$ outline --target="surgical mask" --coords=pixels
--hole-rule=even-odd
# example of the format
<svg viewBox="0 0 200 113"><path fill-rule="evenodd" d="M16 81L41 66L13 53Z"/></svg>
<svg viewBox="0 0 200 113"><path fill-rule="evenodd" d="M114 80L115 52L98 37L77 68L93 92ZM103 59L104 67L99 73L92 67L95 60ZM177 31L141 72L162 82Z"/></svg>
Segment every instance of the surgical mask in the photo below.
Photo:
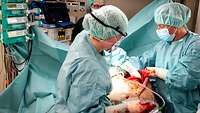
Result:
<svg viewBox="0 0 200 113"><path fill-rule="evenodd" d="M119 66L125 61L126 57L127 56L125 51L124 50L120 48L117 48L113 51L109 51L111 52L105 51L104 52L107 63L111 66Z"/></svg>
<svg viewBox="0 0 200 113"><path fill-rule="evenodd" d="M159 38L167 42L172 42L174 40L176 31L172 34L170 34L168 29L166 28L162 29L156 30L156 32Z"/></svg>

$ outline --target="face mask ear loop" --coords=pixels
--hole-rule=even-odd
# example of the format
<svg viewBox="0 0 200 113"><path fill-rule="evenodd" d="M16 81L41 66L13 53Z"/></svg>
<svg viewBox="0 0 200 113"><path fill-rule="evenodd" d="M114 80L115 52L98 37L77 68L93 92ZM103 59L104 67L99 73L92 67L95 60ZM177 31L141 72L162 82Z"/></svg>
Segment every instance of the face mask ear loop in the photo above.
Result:
<svg viewBox="0 0 200 113"><path fill-rule="evenodd" d="M112 66L112 53L113 55L112 51L112 49L109 56L110 61L109 62L110 66Z"/></svg>
<svg viewBox="0 0 200 113"><path fill-rule="evenodd" d="M112 60L113 52L114 50L112 46L109 57L110 61L109 62L110 66L114 66L112 64ZM114 37L116 41L117 44L118 39L117 41L117 37ZM116 45L112 45L114 46ZM114 47L114 48L115 48L116 47Z"/></svg>
<svg viewBox="0 0 200 113"><path fill-rule="evenodd" d="M115 50L117 47L120 40L117 39L117 37L114 37L115 39L116 40L114 45L112 46L111 51L111 52Z"/></svg>
<svg viewBox="0 0 200 113"><path fill-rule="evenodd" d="M177 27L176 29L172 35L174 35L174 37L172 41L173 42L174 41L176 37L176 33L178 29Z"/></svg>

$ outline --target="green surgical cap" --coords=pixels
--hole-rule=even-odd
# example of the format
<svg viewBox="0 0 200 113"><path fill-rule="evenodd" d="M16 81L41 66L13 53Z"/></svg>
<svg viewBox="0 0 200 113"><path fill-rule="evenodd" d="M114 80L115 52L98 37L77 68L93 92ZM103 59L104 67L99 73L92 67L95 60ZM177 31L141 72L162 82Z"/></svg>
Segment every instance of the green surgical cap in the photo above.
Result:
<svg viewBox="0 0 200 113"><path fill-rule="evenodd" d="M189 20L191 16L191 10L189 8L182 4L178 3L167 3L162 5L157 8L154 14L154 17L156 24L161 24L168 25L176 27L180 27L184 25L186 25Z"/></svg>
<svg viewBox="0 0 200 113"><path fill-rule="evenodd" d="M91 5L95 2L97 2L97 0L87 0L87 6L91 7ZM98 2L103 2L101 3L105 4L106 0L101 0Z"/></svg>
<svg viewBox="0 0 200 113"><path fill-rule="evenodd" d="M95 0L87 0L87 3L89 7L92 5Z"/></svg>
<svg viewBox="0 0 200 113"><path fill-rule="evenodd" d="M116 28L118 27L121 32L125 34L127 32L128 20L125 14L118 8L114 6L110 5L105 5L107 6L104 6L99 9L93 11L92 13L100 20L104 23L108 25ZM95 18L90 15L92 14L86 14L83 21L83 28L87 31L88 31L97 38L102 40L106 40L110 38L119 34L120 33L111 28L105 26L98 22Z"/></svg>

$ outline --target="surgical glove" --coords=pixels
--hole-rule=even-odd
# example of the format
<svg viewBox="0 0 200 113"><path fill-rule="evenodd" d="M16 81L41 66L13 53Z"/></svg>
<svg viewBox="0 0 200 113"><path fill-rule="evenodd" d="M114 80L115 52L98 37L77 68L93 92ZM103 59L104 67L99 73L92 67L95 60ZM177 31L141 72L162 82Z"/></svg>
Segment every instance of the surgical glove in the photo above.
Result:
<svg viewBox="0 0 200 113"><path fill-rule="evenodd" d="M198 113L200 113L200 107L197 112Z"/></svg>
<svg viewBox="0 0 200 113"><path fill-rule="evenodd" d="M150 71L152 74L153 77L153 74L161 79L165 80L167 72L168 72L168 70L163 68L151 67L146 67L146 69Z"/></svg>
<svg viewBox="0 0 200 113"><path fill-rule="evenodd" d="M129 113L150 113L156 106L157 105L149 101L148 103L148 101L138 100L132 100L128 102L127 103L127 108Z"/></svg>
<svg viewBox="0 0 200 113"><path fill-rule="evenodd" d="M138 77L136 78L141 78L141 75L140 74L134 66L127 60L120 66L120 67L126 71L129 72L130 75L133 76Z"/></svg>
<svg viewBox="0 0 200 113"><path fill-rule="evenodd" d="M127 104L122 103L120 104L114 105L105 107L105 113L126 113L127 109Z"/></svg>
<svg viewBox="0 0 200 113"><path fill-rule="evenodd" d="M135 100L127 102L127 109L129 110L126 110L130 113L139 113L143 111L144 110L140 110L143 109L141 105L139 104L139 100Z"/></svg>
<svg viewBox="0 0 200 113"><path fill-rule="evenodd" d="M125 51L124 50L120 48L116 48L115 50L110 52L104 51L105 55L105 58L108 63L109 64L113 66L118 66L122 65L122 64L126 59L127 55Z"/></svg>
<svg viewBox="0 0 200 113"><path fill-rule="evenodd" d="M200 113L200 102L198 105L198 111L195 113Z"/></svg>

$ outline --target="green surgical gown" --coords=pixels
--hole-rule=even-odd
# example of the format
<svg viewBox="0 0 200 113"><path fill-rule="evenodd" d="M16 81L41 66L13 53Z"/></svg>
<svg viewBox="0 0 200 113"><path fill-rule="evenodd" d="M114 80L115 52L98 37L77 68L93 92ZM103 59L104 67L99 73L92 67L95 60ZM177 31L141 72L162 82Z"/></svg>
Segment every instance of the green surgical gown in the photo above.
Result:
<svg viewBox="0 0 200 113"><path fill-rule="evenodd" d="M105 107L111 104L107 96L111 90L111 78L109 74L107 65L105 60L96 50L91 44L87 31L82 31L82 32L78 34L76 38L72 44L70 48L66 58L60 70L57 81L58 92L57 97L57 101L55 107L56 112L59 113L104 113L105 111Z"/></svg>
<svg viewBox="0 0 200 113"><path fill-rule="evenodd" d="M155 47L155 48L149 51L145 52L142 56L136 57L132 56L130 59L131 61L137 68L142 69L148 66L150 66L168 69L169 70L166 76L166 80L165 81L158 79L157 84L158 82L158 89L159 93L173 105L174 113L195 113L197 109L198 103L200 103L200 36L189 31L188 30L188 34L182 39L178 41L173 42L170 44L166 42L162 41L159 42Z"/></svg>

